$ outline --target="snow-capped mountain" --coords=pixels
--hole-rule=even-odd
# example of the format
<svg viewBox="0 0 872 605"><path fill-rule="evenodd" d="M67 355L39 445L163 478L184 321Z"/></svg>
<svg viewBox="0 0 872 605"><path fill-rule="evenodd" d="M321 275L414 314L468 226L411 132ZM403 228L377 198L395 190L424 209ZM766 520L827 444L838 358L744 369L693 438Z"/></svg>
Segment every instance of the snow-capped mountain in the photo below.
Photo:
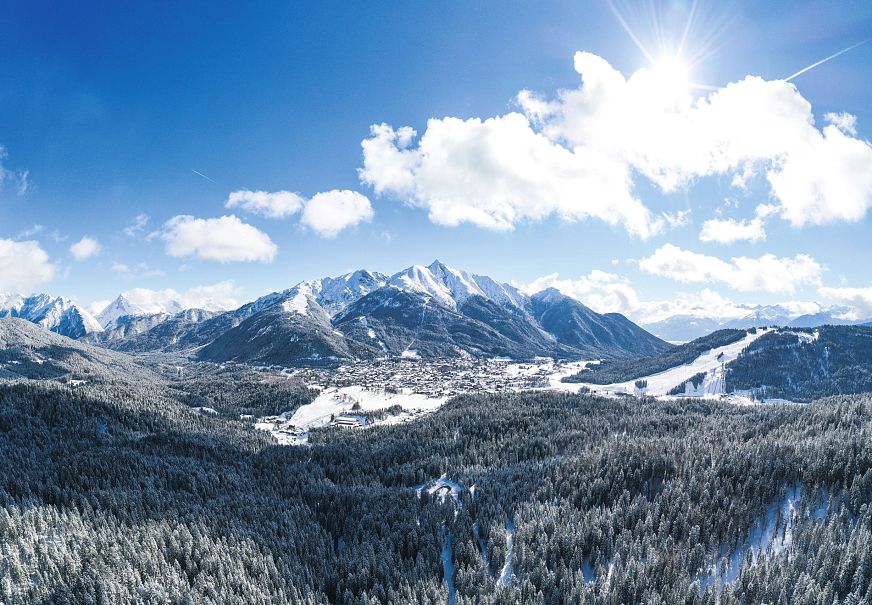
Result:
<svg viewBox="0 0 872 605"><path fill-rule="evenodd" d="M429 357L466 355L523 358L538 356L601 358L624 358L661 352L671 347L619 314L598 314L574 299L549 291L530 297L513 286L435 261L428 266L414 265L389 277L362 269L339 276L304 281L284 291L271 293L230 312L183 312L181 303L171 299L138 298L122 294L99 314L106 332L87 337L89 342L124 351L187 351L203 360L290 364L321 362L326 359L356 359L397 355ZM19 300L8 298L7 306L22 306Z"/></svg>
<svg viewBox="0 0 872 605"><path fill-rule="evenodd" d="M322 307L332 316L338 313L364 296L383 286L387 280L386 276L376 272L370 272L366 270L358 270L338 277L328 277L308 282L311 293L318 303Z"/></svg>
<svg viewBox="0 0 872 605"><path fill-rule="evenodd" d="M428 266L414 265L391 276L387 282L403 290L412 291L429 296L447 308L456 309L472 296L479 296L495 303L523 308L528 298L519 290L508 284L501 284L486 276L481 276L449 267L437 260Z"/></svg>
<svg viewBox="0 0 872 605"><path fill-rule="evenodd" d="M741 329L764 326L798 327L813 327L823 325L850 325L862 323L869 320L851 320L846 318L849 309L845 307L824 307L818 304L818 311L811 313L802 313L784 305L758 305L745 307L746 313L738 317L707 317L703 315L692 315L684 314L672 316L657 322L640 324L647 330L663 339L673 342L687 342L720 329Z"/></svg>
<svg viewBox="0 0 872 605"><path fill-rule="evenodd" d="M86 335L102 331L102 326L92 315L69 299L64 297L53 297L47 294L38 294L26 297L15 294L0 295L0 317L18 317L39 325L46 329L71 338L79 338Z"/></svg>
<svg viewBox="0 0 872 605"><path fill-rule="evenodd" d="M114 325L120 317L142 317L160 314L173 315L183 310L182 304L174 300L162 301L132 302L126 294L121 294L99 313L97 319L104 328L108 328Z"/></svg>

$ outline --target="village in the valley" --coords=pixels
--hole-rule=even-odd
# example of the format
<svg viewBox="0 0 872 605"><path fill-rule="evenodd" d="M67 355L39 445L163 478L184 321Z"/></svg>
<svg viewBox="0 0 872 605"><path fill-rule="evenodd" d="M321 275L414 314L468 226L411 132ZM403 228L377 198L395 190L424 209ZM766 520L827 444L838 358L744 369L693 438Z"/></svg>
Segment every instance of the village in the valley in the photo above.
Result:
<svg viewBox="0 0 872 605"><path fill-rule="evenodd" d="M423 414L432 413L453 396L473 392L499 393L535 389L569 389L578 388L561 382L562 378L576 372L585 362L556 361L549 358L538 358L525 364L502 358L486 359L467 358L428 360L401 357L358 362L333 368L287 368L280 371L285 375L320 391L315 401L289 414L258 418L256 424L257 428L269 431L283 445L307 444L309 429L330 426L347 428L407 422Z"/></svg>

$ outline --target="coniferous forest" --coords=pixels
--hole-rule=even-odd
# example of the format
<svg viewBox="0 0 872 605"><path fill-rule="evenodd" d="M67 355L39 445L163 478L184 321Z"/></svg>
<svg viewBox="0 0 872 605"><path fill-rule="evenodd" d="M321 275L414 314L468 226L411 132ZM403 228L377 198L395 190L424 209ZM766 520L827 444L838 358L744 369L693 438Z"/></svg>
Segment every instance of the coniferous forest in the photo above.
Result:
<svg viewBox="0 0 872 605"><path fill-rule="evenodd" d="M433 603L647 603L798 604L869 603L872 593L872 400L866 395L832 397L804 405L742 407L710 401L671 402L546 393L461 396L435 414L401 426L379 426L364 430L321 429L312 435L310 447L280 447L237 415L264 409L262 382L234 375L236 387L221 386L221 371L204 378L164 375L156 379L109 373L75 389L50 381L8 381L0 385L0 599L5 603L326 603L344 604ZM288 385L283 406L306 404L313 395L299 385ZM190 406L211 403L219 415L196 413Z"/></svg>

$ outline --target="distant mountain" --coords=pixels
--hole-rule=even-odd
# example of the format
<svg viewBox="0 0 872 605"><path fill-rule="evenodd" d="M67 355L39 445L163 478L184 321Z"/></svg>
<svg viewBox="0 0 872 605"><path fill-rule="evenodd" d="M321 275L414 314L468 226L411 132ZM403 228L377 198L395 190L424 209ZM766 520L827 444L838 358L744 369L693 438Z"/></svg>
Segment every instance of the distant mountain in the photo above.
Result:
<svg viewBox="0 0 872 605"><path fill-rule="evenodd" d="M390 284L361 299L334 319L335 327L350 339L367 344L382 354L422 357L452 357L465 354L481 356L504 356L521 358L542 355L571 356L577 352L562 346L530 322L530 317L515 307L503 307L479 296L469 297L459 308L453 308L417 289L404 289Z"/></svg>
<svg viewBox="0 0 872 605"><path fill-rule="evenodd" d="M176 310L180 305L175 302L141 306L122 294L99 315L107 328L101 333L84 335L88 342L127 352L187 352L203 360L292 365L389 356L450 357L468 355L527 359L538 356L626 359L667 350L672 347L619 314L598 314L580 303L551 290L530 297L513 286L435 262L427 266L416 265L389 276L361 269L341 276L304 281L287 290L269 294L232 311Z"/></svg>
<svg viewBox="0 0 872 605"><path fill-rule="evenodd" d="M88 342L126 352L165 351L175 351L190 348L185 339L194 335L198 325L214 317L215 313L199 309L189 309L172 315L161 313L144 316L122 316L115 320L114 324L102 332L90 335L82 339Z"/></svg>
<svg viewBox="0 0 872 605"><path fill-rule="evenodd" d="M334 330L330 317L324 309L317 303L308 286L303 286L293 293L245 319L216 338L197 353L198 359L217 362L230 361L283 365L316 364L370 355L370 350L355 341L346 339L342 333Z"/></svg>
<svg viewBox="0 0 872 605"><path fill-rule="evenodd" d="M139 366L129 356L102 348L89 345L49 331L25 319L8 316L0 319L0 380L16 380L24 378L42 380L63 379L89 382L146 381L151 379L151 373Z"/></svg>
<svg viewBox="0 0 872 605"><path fill-rule="evenodd" d="M652 355L672 348L662 340L641 328L620 314L598 314L573 298L564 295L553 287L532 295L531 300L531 310L542 329L554 336L558 342L590 356L626 358Z"/></svg>
<svg viewBox="0 0 872 605"><path fill-rule="evenodd" d="M819 312L808 314L797 314L784 305L760 305L747 307L747 314L737 318L718 318L689 315L676 315L657 322L641 324L645 329L665 340L672 342L687 342L721 329L745 329L753 327L773 326L802 328L824 325L855 325L863 322L843 319L849 309L842 307L820 308Z"/></svg>
<svg viewBox="0 0 872 605"><path fill-rule="evenodd" d="M0 295L0 317L18 317L36 324L50 331L73 338L79 338L102 330L100 323L86 310L64 297L55 297L45 294L39 294L27 297L13 294Z"/></svg>
<svg viewBox="0 0 872 605"><path fill-rule="evenodd" d="M181 304L176 301L170 301L166 303L153 302L145 303L131 301L125 294L121 294L97 315L97 319L104 328L110 328L122 317L146 317L160 315L168 317L182 310Z"/></svg>

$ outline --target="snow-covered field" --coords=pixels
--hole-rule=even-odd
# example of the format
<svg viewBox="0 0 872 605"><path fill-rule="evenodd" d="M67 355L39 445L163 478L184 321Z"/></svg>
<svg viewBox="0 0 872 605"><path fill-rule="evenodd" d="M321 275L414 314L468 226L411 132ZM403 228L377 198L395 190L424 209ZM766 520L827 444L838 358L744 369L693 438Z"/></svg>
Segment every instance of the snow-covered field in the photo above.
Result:
<svg viewBox="0 0 872 605"><path fill-rule="evenodd" d="M435 398L415 393L392 393L379 389L369 389L359 386L323 389L312 403L300 407L291 415L285 414L275 417L267 417L259 419L255 426L259 429L269 431L283 445L299 445L307 443L309 430L329 425L336 417L349 412L361 413L382 410L395 406L400 406L403 412L388 417L370 424L398 424L409 420L422 414L431 413L440 408L446 401L445 397Z"/></svg>
<svg viewBox="0 0 872 605"><path fill-rule="evenodd" d="M614 394L620 393L656 396L666 396L669 391L700 373L705 373L704 381L697 387L688 384L684 395L716 397L724 394L724 366L736 359L741 352L758 338L771 331L771 329L759 329L754 333L749 333L742 339L734 343L712 349L701 355L691 362L654 374L625 382L603 385L581 383L573 384L559 383L576 391L583 386L599 393ZM639 380L647 381L647 387L641 390L634 385Z"/></svg>

